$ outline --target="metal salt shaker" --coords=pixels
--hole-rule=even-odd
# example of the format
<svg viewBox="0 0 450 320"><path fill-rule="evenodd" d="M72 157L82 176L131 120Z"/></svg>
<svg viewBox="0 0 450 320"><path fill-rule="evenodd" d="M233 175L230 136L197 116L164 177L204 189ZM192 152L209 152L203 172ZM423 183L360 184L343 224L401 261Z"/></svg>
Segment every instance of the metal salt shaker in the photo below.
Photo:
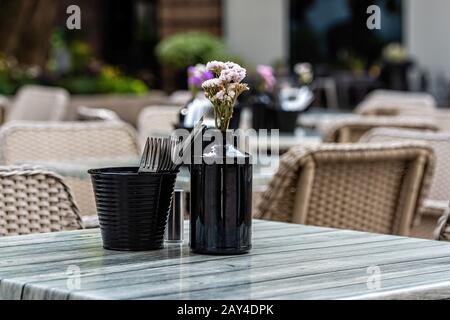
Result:
<svg viewBox="0 0 450 320"><path fill-rule="evenodd" d="M184 194L183 190L176 189L173 196L172 201L171 211L169 217L166 228L165 237L165 241L168 243L172 243L179 244L183 243L184 223Z"/></svg>

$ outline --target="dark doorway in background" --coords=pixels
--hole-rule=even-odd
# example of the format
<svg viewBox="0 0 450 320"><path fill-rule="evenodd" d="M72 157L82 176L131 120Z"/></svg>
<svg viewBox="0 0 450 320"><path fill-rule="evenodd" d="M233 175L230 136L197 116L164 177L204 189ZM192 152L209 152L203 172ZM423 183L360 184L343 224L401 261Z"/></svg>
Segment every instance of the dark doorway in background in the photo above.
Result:
<svg viewBox="0 0 450 320"><path fill-rule="evenodd" d="M379 58L383 47L389 43L402 41L402 0L290 0L290 62L291 66L298 62L307 61L316 64L324 64L338 68L345 68L348 63L359 64L366 68ZM381 30L370 30L365 26L369 14L366 13L367 7L374 4L378 5L381 10Z"/></svg>
<svg viewBox="0 0 450 320"><path fill-rule="evenodd" d="M159 39L157 24L157 0L102 0L102 10L101 14L103 22L102 28L103 32L101 54L104 61L111 64L120 66L129 72L137 75L148 83L152 88L159 86L159 69L156 58L154 54L154 49Z"/></svg>

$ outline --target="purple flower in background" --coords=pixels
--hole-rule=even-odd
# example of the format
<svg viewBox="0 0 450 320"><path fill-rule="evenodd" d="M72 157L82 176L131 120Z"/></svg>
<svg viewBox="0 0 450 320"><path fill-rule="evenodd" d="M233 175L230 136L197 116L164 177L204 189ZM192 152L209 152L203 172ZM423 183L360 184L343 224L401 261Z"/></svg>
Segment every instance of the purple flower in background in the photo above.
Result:
<svg viewBox="0 0 450 320"><path fill-rule="evenodd" d="M188 67L187 71L188 73L188 85L191 90L195 92L196 92L200 89L203 82L205 81L213 78L213 74L211 71L207 70L205 65L199 64L195 65L197 66L192 66Z"/></svg>
<svg viewBox="0 0 450 320"><path fill-rule="evenodd" d="M202 77L203 81L205 81L213 78L214 76L212 72L207 70L203 72Z"/></svg>

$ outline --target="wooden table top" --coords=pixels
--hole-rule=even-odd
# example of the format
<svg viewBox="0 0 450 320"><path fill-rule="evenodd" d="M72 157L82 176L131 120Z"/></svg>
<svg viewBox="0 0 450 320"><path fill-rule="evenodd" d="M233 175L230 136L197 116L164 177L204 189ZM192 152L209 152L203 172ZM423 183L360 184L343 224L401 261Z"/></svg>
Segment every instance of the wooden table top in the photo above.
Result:
<svg viewBox="0 0 450 320"><path fill-rule="evenodd" d="M191 254L186 240L184 245L167 245L163 250L142 252L127 252L109 251L102 248L99 229L8 237L0 238L0 298L5 299L356 299L379 298L450 298L450 244L443 242L282 223L254 220L253 233L253 248L249 254L234 256L216 256Z"/></svg>

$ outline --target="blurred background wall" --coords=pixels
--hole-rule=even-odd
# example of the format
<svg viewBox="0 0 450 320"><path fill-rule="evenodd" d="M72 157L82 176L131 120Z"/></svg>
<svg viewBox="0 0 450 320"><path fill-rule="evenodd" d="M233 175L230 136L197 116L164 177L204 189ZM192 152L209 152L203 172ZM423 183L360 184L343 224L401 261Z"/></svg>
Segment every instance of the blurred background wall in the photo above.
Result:
<svg viewBox="0 0 450 320"><path fill-rule="evenodd" d="M86 94L99 93L144 93L151 89L162 89L168 92L186 88L186 67L213 59L237 61L252 70L257 64L273 65L279 75L292 76L295 63L310 62L317 77L334 77L342 92L350 92L355 98L342 103L351 107L369 90L376 87L406 90L425 90L431 92L442 105L447 105L450 79L450 44L448 40L450 0L127 0L0 0L0 64L8 67L0 71L0 94L12 94L23 84L34 81L45 84L63 86L73 93ZM80 6L82 14L82 30L66 30L66 8L73 4ZM367 7L374 4L381 8L381 30L370 30L366 27ZM22 72L39 66L39 75L32 69L33 73ZM400 57L402 61L391 61Z"/></svg>
<svg viewBox="0 0 450 320"><path fill-rule="evenodd" d="M223 0L224 34L227 43L232 51L250 63L255 64L271 64L276 61L285 61L288 57L289 39L288 35L289 29L289 0L248 0L244 1L240 0Z"/></svg>
<svg viewBox="0 0 450 320"><path fill-rule="evenodd" d="M446 0L409 0L404 2L405 4L404 12L405 20L404 30L406 46L412 55L421 62L424 67L428 68L433 72L444 71L446 75L450 75L450 1Z"/></svg>
<svg viewBox="0 0 450 320"><path fill-rule="evenodd" d="M450 1L446 0L406 0L404 3L404 32L405 44L408 50L414 59L419 62L421 66L427 73L429 77L429 90L441 101L445 98L448 90L447 84L450 77Z"/></svg>

